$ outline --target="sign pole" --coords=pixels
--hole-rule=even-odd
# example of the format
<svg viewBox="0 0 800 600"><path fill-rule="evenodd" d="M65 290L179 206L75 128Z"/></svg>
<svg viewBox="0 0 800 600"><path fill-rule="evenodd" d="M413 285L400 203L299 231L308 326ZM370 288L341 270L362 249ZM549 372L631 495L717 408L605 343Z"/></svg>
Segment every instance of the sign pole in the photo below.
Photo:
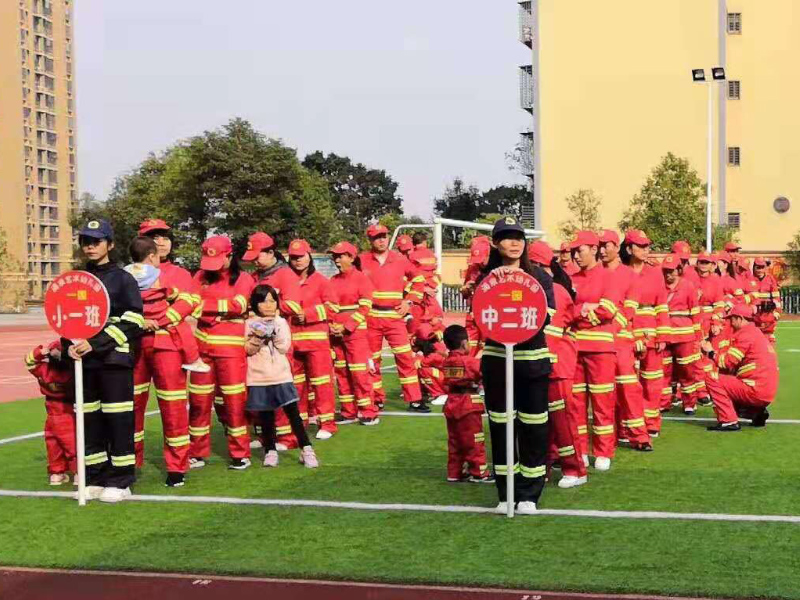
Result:
<svg viewBox="0 0 800 600"><path fill-rule="evenodd" d="M513 344L505 344L506 356L505 355L506 411L506 466L507 470L506 481L507 510L506 515L509 518L514 518L514 497L515 490L514 453L515 448L514 431L514 377Z"/></svg>
<svg viewBox="0 0 800 600"><path fill-rule="evenodd" d="M75 372L75 397L76 431L77 469L78 483L78 500L79 506L86 506L86 480L85 455L84 403L82 361L78 360L74 362Z"/></svg>

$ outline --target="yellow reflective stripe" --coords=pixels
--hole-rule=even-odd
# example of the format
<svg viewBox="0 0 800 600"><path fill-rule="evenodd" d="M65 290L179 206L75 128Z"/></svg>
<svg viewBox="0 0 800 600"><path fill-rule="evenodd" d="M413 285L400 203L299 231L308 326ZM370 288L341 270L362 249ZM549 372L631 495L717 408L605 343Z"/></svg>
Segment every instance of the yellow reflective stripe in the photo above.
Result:
<svg viewBox="0 0 800 600"><path fill-rule="evenodd" d="M341 360L341 361L338 360L333 362L334 368L346 368L347 364L345 360Z"/></svg>
<svg viewBox="0 0 800 600"><path fill-rule="evenodd" d="M697 353L686 357L681 357L677 358L677 363L680 365L688 365L698 361L702 359L701 353Z"/></svg>
<svg viewBox="0 0 800 600"><path fill-rule="evenodd" d="M737 371L737 375L742 375L755 370L757 368L757 364L755 363L747 363L749 364L742 365Z"/></svg>
<svg viewBox="0 0 800 600"><path fill-rule="evenodd" d="M629 300L624 300L623 305L624 307L634 309L634 310L638 309L639 305L639 303L634 300L627 299Z"/></svg>
<svg viewBox="0 0 800 600"><path fill-rule="evenodd" d="M131 466L135 465L136 459L134 454L129 454L127 455L116 456L112 455L111 458L111 462L114 467L122 467Z"/></svg>
<svg viewBox="0 0 800 600"><path fill-rule="evenodd" d="M360 324L364 323L367 319L361 313L357 313L357 312L352 314L352 316L353 320Z"/></svg>
<svg viewBox="0 0 800 600"><path fill-rule="evenodd" d="M585 425L579 425L577 429L578 430L578 434L583 435L587 434L588 432L588 427Z"/></svg>
<svg viewBox="0 0 800 600"><path fill-rule="evenodd" d="M227 434L233 437L240 437L247 434L247 426L243 426L239 427L227 427L226 430Z"/></svg>
<svg viewBox="0 0 800 600"><path fill-rule="evenodd" d="M134 386L134 395L137 395L143 393L148 392L150 387L150 382L146 382L148 383L139 384Z"/></svg>
<svg viewBox="0 0 800 600"><path fill-rule="evenodd" d="M399 383L402 385L410 385L412 384L419 383L419 380L417 376L415 375L416 376L404 377L399 378Z"/></svg>
<svg viewBox="0 0 800 600"><path fill-rule="evenodd" d="M339 398L340 403L352 403L355 399L354 395L340 395Z"/></svg>
<svg viewBox="0 0 800 600"><path fill-rule="evenodd" d="M135 324L142 328L144 327L144 322L145 320L142 314L136 312L130 311L125 311L119 320L123 321L127 321Z"/></svg>
<svg viewBox="0 0 800 600"><path fill-rule="evenodd" d="M394 309L385 310L373 309L369 311L369 316L374 318L403 319Z"/></svg>
<svg viewBox="0 0 800 600"><path fill-rule="evenodd" d="M615 383L611 383L607 384L588 384L589 393L594 394L606 393L613 392L615 387Z"/></svg>
<svg viewBox="0 0 800 600"><path fill-rule="evenodd" d="M132 412L134 408L134 404L133 401L126 401L128 402L106 403L101 403L101 412L108 414L112 414L128 412Z"/></svg>
<svg viewBox="0 0 800 600"><path fill-rule="evenodd" d="M203 342L210 345L227 345L244 346L245 342L245 338L241 336L210 335L197 329L195 336Z"/></svg>
<svg viewBox="0 0 800 600"><path fill-rule="evenodd" d="M613 333L607 332L601 332L582 330L578 330L576 333L576 339L586 341L605 341L613 343L614 339Z"/></svg>
<svg viewBox="0 0 800 600"><path fill-rule="evenodd" d="M565 400L561 399L557 400L548 403L548 409L550 412L554 412L565 409Z"/></svg>
<svg viewBox="0 0 800 600"><path fill-rule="evenodd" d="M357 405L360 407L367 406L371 404L371 400L367 397L368 398L359 398L357 401Z"/></svg>
<svg viewBox="0 0 800 600"><path fill-rule="evenodd" d="M730 347L728 351L728 353L729 353L741 361L744 357L744 353L742 351L735 347Z"/></svg>
<svg viewBox="0 0 800 600"><path fill-rule="evenodd" d="M622 376L618 376L615 378L617 384L625 385L628 384L638 384L640 379L635 375L624 375Z"/></svg>
<svg viewBox="0 0 800 600"><path fill-rule="evenodd" d="M583 383L583 384L578 383L580 384L573 384L572 388L572 392L575 393L584 393L588 390L587 384Z"/></svg>
<svg viewBox="0 0 800 600"><path fill-rule="evenodd" d="M558 327L551 325L546 325L545 328L545 334L555 337L561 338L564 334L564 328Z"/></svg>
<svg viewBox="0 0 800 600"><path fill-rule="evenodd" d="M544 477L546 473L546 467L543 465L536 467L527 467L523 465L520 465L520 471L523 477L528 478L535 478Z"/></svg>
<svg viewBox="0 0 800 600"><path fill-rule="evenodd" d="M241 309L241 313L246 314L248 307L248 302L244 295L236 295L233 300L238 303Z"/></svg>
<svg viewBox="0 0 800 600"><path fill-rule="evenodd" d="M575 454L575 450L574 446L570 445L563 447L558 447L558 453L560 457L565 457L570 456Z"/></svg>
<svg viewBox="0 0 800 600"><path fill-rule="evenodd" d="M196 427L190 426L189 431L190 435L197 437L207 435L210 433L210 426Z"/></svg>
<svg viewBox="0 0 800 600"><path fill-rule="evenodd" d="M140 442L144 441L145 435L145 431L138 431L134 433L134 442Z"/></svg>
<svg viewBox="0 0 800 600"><path fill-rule="evenodd" d="M622 423L624 426L632 428L637 427L643 427L645 424L644 418L640 417L635 419L623 420Z"/></svg>
<svg viewBox="0 0 800 600"><path fill-rule="evenodd" d="M185 446L190 444L190 436L185 434L184 436L172 437L166 437L166 442L168 446L173 447L180 447Z"/></svg>
<svg viewBox="0 0 800 600"><path fill-rule="evenodd" d="M246 387L244 383L241 384L221 385L219 387L223 395L232 395L246 392Z"/></svg>
<svg viewBox="0 0 800 600"><path fill-rule="evenodd" d="M494 467L496 474L499 475L504 476L508 474L508 469L507 465L499 465L495 464ZM520 466L518 462L512 466L512 473L515 474L520 472Z"/></svg>
<svg viewBox="0 0 800 600"><path fill-rule="evenodd" d="M214 392L215 386L214 384L192 384L191 381L188 385L188 389L189 393L198 394L210 394Z"/></svg>
<svg viewBox="0 0 800 600"><path fill-rule="evenodd" d="M108 460L108 456L105 450L97 453L91 454L85 456L85 465L90 466L100 464L105 462Z"/></svg>
<svg viewBox="0 0 800 600"><path fill-rule="evenodd" d="M587 316L588 319L593 326L598 326L601 322L599 318L596 314L594 310L593 309L588 311Z"/></svg>
<svg viewBox="0 0 800 600"><path fill-rule="evenodd" d="M187 399L187 394L186 390L162 390L156 389L156 393L157 399L165 401L183 401Z"/></svg>
<svg viewBox="0 0 800 600"><path fill-rule="evenodd" d="M609 435L614 433L614 425L610 425L602 426L593 425L592 430L593 434L598 435Z"/></svg>
<svg viewBox="0 0 800 600"><path fill-rule="evenodd" d="M328 333L323 331L315 332L300 332L292 333L292 340L295 341L326 340L328 339Z"/></svg>
<svg viewBox="0 0 800 600"><path fill-rule="evenodd" d="M373 295L377 299L403 299L403 292L395 292L375 291Z"/></svg>
<svg viewBox="0 0 800 600"><path fill-rule="evenodd" d="M485 440L485 435L483 432L479 432L474 434L474 441L477 443L486 441Z"/></svg>
<svg viewBox="0 0 800 600"><path fill-rule="evenodd" d="M323 305L316 305L315 308L317 314L318 320L323 321L327 319L327 314Z"/></svg>
<svg viewBox="0 0 800 600"><path fill-rule="evenodd" d="M645 408L644 411L644 416L648 418L658 418L660 415L660 411L657 409L649 409Z"/></svg>
<svg viewBox="0 0 800 600"><path fill-rule="evenodd" d="M293 376L293 382L297 385L302 384L306 382L306 377L304 373L302 373Z"/></svg>
<svg viewBox="0 0 800 600"><path fill-rule="evenodd" d="M658 379L664 377L663 370L651 371L645 371L640 371L640 376L644 379L649 380L653 380Z"/></svg>
<svg viewBox="0 0 800 600"><path fill-rule="evenodd" d="M518 411L517 416L521 423L529 425L541 425L547 423L548 419L548 412L540 413L525 413L521 411Z"/></svg>
<svg viewBox="0 0 800 600"><path fill-rule="evenodd" d="M167 317L174 326L180 323L183 317L173 307L169 307L166 312Z"/></svg>
<svg viewBox="0 0 800 600"><path fill-rule="evenodd" d="M329 375L314 378L310 378L309 380L312 385L322 385L327 384L331 382L331 379Z"/></svg>
<svg viewBox="0 0 800 600"><path fill-rule="evenodd" d="M108 325L104 331L111 337L116 341L119 346L124 346L128 340L126 335L115 325Z"/></svg>
<svg viewBox="0 0 800 600"><path fill-rule="evenodd" d="M365 298L360 298L358 302L359 307L360 306L364 306L370 308L372 307L373 303L371 299Z"/></svg>
<svg viewBox="0 0 800 600"><path fill-rule="evenodd" d="M101 401L90 402L84 403L83 409L84 413L87 413L99 411L101 408Z"/></svg>
<svg viewBox="0 0 800 600"><path fill-rule="evenodd" d="M405 345L391 348L394 355L401 354L411 352L411 348L410 343L409 345Z"/></svg>
<svg viewBox="0 0 800 600"><path fill-rule="evenodd" d="M221 314L224 314L228 312L228 300L226 299L219 299L218 302L217 308L217 312Z"/></svg>
<svg viewBox="0 0 800 600"><path fill-rule="evenodd" d="M500 412L488 411L489 420L496 423L506 423L508 416L506 412ZM512 418L515 418L517 414L515 410L512 414Z"/></svg>
<svg viewBox="0 0 800 600"><path fill-rule="evenodd" d="M669 308L668 305L663 304L661 305L655 305L654 310L655 314L659 314L668 312Z"/></svg>

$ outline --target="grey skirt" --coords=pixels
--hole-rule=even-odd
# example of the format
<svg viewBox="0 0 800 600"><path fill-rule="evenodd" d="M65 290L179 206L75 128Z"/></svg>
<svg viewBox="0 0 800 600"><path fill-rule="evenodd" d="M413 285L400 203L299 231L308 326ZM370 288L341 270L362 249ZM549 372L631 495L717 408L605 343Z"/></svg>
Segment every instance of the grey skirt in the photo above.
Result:
<svg viewBox="0 0 800 600"><path fill-rule="evenodd" d="M267 386L248 386L248 394L246 406L246 410L255 412L264 411L272 411L292 403L298 401L299 396L295 386L292 382L285 383Z"/></svg>

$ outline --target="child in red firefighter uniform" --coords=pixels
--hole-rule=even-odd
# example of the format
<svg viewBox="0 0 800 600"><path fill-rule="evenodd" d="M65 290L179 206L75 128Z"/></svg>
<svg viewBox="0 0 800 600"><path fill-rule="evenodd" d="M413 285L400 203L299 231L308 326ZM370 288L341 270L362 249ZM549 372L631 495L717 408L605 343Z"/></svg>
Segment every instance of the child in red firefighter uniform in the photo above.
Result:
<svg viewBox="0 0 800 600"><path fill-rule="evenodd" d="M765 335L772 344L776 345L775 331L781 315L781 304L780 287L773 275L767 273L767 264L764 258L758 257L753 261L753 273L755 278L756 290L753 294L756 300L757 310L755 317L755 324Z"/></svg>
<svg viewBox="0 0 800 600"><path fill-rule="evenodd" d="M430 325L422 324L415 331L412 340L412 349L423 356L417 358L416 365L424 398L433 405L444 405L447 397L444 385L444 375L442 370L447 352L446 346L440 341L438 336Z"/></svg>
<svg viewBox="0 0 800 600"><path fill-rule="evenodd" d="M42 393L45 397L46 418L44 430L50 485L55 486L70 482L70 474L76 474L76 454L73 370L71 361L61 359L60 342L54 342L47 347L37 346L25 358L27 370L37 379Z"/></svg>
<svg viewBox="0 0 800 600"><path fill-rule="evenodd" d="M447 398L443 411L446 420L448 433L448 457L447 482L459 482L467 479L474 483L493 483L486 461L485 438L483 426L484 403L478 392L478 387L481 381L480 361L470 355L469 340L466 329L459 325L451 325L444 332L444 342L450 353L443 363L444 387L447 392Z"/></svg>

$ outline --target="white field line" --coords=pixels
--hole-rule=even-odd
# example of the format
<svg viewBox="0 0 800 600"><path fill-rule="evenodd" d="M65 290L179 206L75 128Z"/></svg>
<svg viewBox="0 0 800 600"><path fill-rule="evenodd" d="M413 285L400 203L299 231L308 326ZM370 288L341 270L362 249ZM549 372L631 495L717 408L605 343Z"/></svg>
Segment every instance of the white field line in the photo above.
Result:
<svg viewBox="0 0 800 600"><path fill-rule="evenodd" d="M329 508L368 511L393 511L482 514L494 514L495 509L490 507L389 503L372 503L279 499L238 498L232 497L137 495L133 494L128 501L141 502L202 504L215 504L249 506ZM687 520L735 522L774 522L800 524L800 516L788 515L759 515L712 513L688 513L657 511L620 511L557 509L540 509L537 515L546 516L623 519ZM74 492L57 492L14 490L0 490L0 497L27 498L57 498L74 499Z"/></svg>
<svg viewBox="0 0 800 600"><path fill-rule="evenodd" d="M8 444L16 442L23 441L40 437L44 437L44 431L39 431L41 432L37 432L9 438L0 439L0 445ZM151 416L159 413L158 409L153 411L149 411L145 413L145 417Z"/></svg>
<svg viewBox="0 0 800 600"><path fill-rule="evenodd" d="M381 417L389 416L392 417L441 417L444 415L438 412L424 413L416 413L397 411L385 411L380 413ZM690 417L682 417L677 416L673 417L662 417L662 420L673 421L717 422L716 418ZM783 424L800 425L800 420L788 419L770 419L767 424ZM741 419L741 422L749 423L750 421L746 419ZM483 415L484 419L488 416Z"/></svg>

